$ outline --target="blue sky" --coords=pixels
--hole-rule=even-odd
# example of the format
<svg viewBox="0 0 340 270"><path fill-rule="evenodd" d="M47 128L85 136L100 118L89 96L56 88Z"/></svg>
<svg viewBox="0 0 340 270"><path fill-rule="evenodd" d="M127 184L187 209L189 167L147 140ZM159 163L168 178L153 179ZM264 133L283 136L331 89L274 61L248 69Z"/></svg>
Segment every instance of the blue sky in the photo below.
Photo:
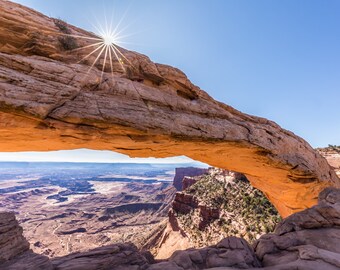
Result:
<svg viewBox="0 0 340 270"><path fill-rule="evenodd" d="M114 17L116 22L126 14L121 26L126 28L123 34L133 34L125 39L127 43L124 47L146 54L155 62L165 63L179 68L185 72L191 80L215 98L246 113L261 116L272 120L307 140L313 147L326 146L330 144L340 144L340 114L339 110L340 94L340 1L334 0L287 0L283 1L261 0L254 1L248 0L174 0L170 1L144 0L105 1L95 0L18 0L18 2L38 10L49 16L63 19L72 24L96 32L91 23L97 23L96 19L103 22L104 14Z"/></svg>

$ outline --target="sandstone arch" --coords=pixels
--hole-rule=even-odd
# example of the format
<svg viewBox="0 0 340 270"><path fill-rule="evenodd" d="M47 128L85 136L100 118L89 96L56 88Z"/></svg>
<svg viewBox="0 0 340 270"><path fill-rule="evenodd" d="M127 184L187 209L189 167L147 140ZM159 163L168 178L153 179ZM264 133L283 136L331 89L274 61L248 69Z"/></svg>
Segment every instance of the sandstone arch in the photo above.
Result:
<svg viewBox="0 0 340 270"><path fill-rule="evenodd" d="M339 180L324 158L314 151L307 142L269 120L244 114L226 105L216 101L198 87L193 85L181 71L171 67L151 62L146 56L124 50L125 55L136 69L133 74L122 72L117 62L114 66L114 75L107 71L100 82L101 63L87 74L89 68L88 63L76 64L86 54L88 50L64 51L58 39L61 35L53 20L35 11L7 1L0 1L0 8L0 37L0 151L54 150L84 148L112 150L136 157L163 157L184 155L211 165L241 172L248 176L253 185L264 192L284 217L315 204L319 191L328 186L340 186ZM68 26L73 35L93 35L73 26ZM76 39L78 46L84 46L88 44L85 40Z"/></svg>

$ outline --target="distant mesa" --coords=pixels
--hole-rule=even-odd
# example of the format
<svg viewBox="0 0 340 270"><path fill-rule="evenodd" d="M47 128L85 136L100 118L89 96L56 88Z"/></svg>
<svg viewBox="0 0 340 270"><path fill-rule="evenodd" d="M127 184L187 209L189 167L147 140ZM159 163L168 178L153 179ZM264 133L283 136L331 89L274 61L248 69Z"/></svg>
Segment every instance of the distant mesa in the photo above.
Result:
<svg viewBox="0 0 340 270"><path fill-rule="evenodd" d="M207 169L191 167L187 167L185 168L176 168L175 173L175 177L173 183L173 184L177 191L181 191L181 190L185 189L185 185L183 188L183 179L186 177L198 176L203 174L207 172Z"/></svg>

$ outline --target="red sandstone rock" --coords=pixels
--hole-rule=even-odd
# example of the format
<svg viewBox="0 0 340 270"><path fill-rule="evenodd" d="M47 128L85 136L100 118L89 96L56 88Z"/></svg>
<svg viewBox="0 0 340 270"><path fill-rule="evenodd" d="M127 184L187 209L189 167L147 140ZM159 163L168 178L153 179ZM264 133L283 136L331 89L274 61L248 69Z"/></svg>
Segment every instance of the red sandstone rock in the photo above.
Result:
<svg viewBox="0 0 340 270"><path fill-rule="evenodd" d="M19 225L15 217L14 213L0 212L0 263L8 260L24 252L29 250L29 245L28 241L24 238L22 234L23 230Z"/></svg>
<svg viewBox="0 0 340 270"><path fill-rule="evenodd" d="M35 254L29 250L29 245L28 241L24 238L23 234L23 229L18 223L15 217L14 213L0 212L0 269L3 270L51 270L52 266L47 257Z"/></svg>
<svg viewBox="0 0 340 270"><path fill-rule="evenodd" d="M333 189L329 188L320 193L319 198L319 204L313 207L292 215L278 224L273 234L264 235L259 240L255 246L255 250L258 257L262 262L264 266L272 269L340 269L340 189Z"/></svg>
<svg viewBox="0 0 340 270"><path fill-rule="evenodd" d="M197 182L197 180L196 179L192 177L187 177L187 176L183 178L182 183L182 190L185 190Z"/></svg>
<svg viewBox="0 0 340 270"><path fill-rule="evenodd" d="M177 190L180 191L184 189L183 184L185 177L189 177L198 176L203 174L207 172L207 169L191 167L186 167L188 168L176 168L176 170L174 180L174 185Z"/></svg>

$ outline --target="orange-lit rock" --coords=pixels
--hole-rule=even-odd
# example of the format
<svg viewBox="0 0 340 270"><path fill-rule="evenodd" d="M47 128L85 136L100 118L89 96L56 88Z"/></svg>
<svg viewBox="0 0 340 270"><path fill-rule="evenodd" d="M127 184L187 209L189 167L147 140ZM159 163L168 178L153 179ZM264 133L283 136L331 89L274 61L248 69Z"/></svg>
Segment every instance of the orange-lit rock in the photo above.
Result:
<svg viewBox="0 0 340 270"><path fill-rule="evenodd" d="M214 166L244 173L255 187L263 191L277 208L283 217L316 204L318 193L327 186L340 187L340 181L325 159L304 140L269 120L244 114L211 98L208 94L191 83L181 71L171 67L153 63L147 56L121 49L129 60L125 73L116 60L113 64L114 69L112 75L108 65L104 66L105 71L101 81L102 58L88 74L92 58L77 64L90 51L86 49L66 50L59 38L65 37L56 24L54 20L30 9L8 1L0 1L0 151L23 151L34 150L41 151L83 148L112 150L135 157L165 157L184 155ZM73 35L94 35L72 26L66 26ZM89 41L77 38L73 40L78 47L89 45Z"/></svg>

